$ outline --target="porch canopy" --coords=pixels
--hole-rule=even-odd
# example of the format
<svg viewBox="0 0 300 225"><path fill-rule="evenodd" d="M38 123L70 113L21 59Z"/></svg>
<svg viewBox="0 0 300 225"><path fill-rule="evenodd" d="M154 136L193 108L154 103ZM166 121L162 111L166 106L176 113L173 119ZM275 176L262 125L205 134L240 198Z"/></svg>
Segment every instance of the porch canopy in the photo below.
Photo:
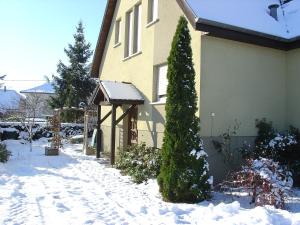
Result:
<svg viewBox="0 0 300 225"><path fill-rule="evenodd" d="M101 124L111 115L112 120L111 121L111 164L113 165L115 162L115 130L116 126L120 121L126 117L126 115L138 105L144 104L144 99L142 95L136 87L131 83L126 82L108 81L104 81L100 80L92 96L91 101L94 104L98 106L98 112L97 135L97 152L96 157L100 159L101 143ZM116 108L123 105L131 105L117 120L116 117ZM112 108L102 119L101 114L101 105L111 105Z"/></svg>

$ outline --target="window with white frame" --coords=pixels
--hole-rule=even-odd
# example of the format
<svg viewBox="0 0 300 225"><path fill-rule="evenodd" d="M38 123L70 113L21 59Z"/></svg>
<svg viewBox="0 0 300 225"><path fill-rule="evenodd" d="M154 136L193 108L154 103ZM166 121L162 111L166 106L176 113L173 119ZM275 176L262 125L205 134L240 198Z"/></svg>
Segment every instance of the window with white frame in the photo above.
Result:
<svg viewBox="0 0 300 225"><path fill-rule="evenodd" d="M141 51L141 21L142 9L141 4L135 6L132 10L127 12L126 15L126 28L125 35L126 33L125 40L125 44L126 42L125 49L125 55L124 53L125 58L130 56Z"/></svg>
<svg viewBox="0 0 300 225"><path fill-rule="evenodd" d="M158 0L148 0L148 23L150 23L156 21L158 18Z"/></svg>
<svg viewBox="0 0 300 225"><path fill-rule="evenodd" d="M121 41L121 33L120 29L121 19L118 19L115 23L115 45L119 44Z"/></svg>
<svg viewBox="0 0 300 225"><path fill-rule="evenodd" d="M164 102L166 100L167 88L168 84L167 73L168 68L167 65L162 65L157 67L157 101L160 102Z"/></svg>

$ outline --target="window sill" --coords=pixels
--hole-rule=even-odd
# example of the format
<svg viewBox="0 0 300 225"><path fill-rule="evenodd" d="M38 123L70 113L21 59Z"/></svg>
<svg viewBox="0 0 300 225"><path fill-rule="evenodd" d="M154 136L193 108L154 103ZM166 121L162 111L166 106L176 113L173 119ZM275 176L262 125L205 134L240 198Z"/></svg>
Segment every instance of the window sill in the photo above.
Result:
<svg viewBox="0 0 300 225"><path fill-rule="evenodd" d="M138 52L133 54L123 59L123 61L126 61L132 58L141 54L142 54L142 51L140 51Z"/></svg>
<svg viewBox="0 0 300 225"><path fill-rule="evenodd" d="M150 27L160 21L159 20L158 18L150 22L146 25L146 28Z"/></svg>
<svg viewBox="0 0 300 225"><path fill-rule="evenodd" d="M166 103L166 101L159 101L155 102L151 102L150 105L165 105Z"/></svg>
<svg viewBox="0 0 300 225"><path fill-rule="evenodd" d="M121 42L120 42L116 44L112 47L115 48L121 45Z"/></svg>

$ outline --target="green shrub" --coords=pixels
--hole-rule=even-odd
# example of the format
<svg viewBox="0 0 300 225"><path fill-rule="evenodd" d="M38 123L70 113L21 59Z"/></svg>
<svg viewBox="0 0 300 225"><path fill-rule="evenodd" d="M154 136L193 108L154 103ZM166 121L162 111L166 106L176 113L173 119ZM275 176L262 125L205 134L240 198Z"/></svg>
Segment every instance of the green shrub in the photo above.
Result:
<svg viewBox="0 0 300 225"><path fill-rule="evenodd" d="M160 168L161 158L159 149L152 147L147 147L145 143L138 145L128 146L125 150L120 150L116 164L116 167L121 170L123 174L131 176L134 182L137 183L147 182L148 179L152 178L156 178L159 172Z"/></svg>
<svg viewBox="0 0 300 225"><path fill-rule="evenodd" d="M11 156L11 152L8 150L7 149L5 144L1 143L0 144L0 162L4 163L8 161L9 157Z"/></svg>

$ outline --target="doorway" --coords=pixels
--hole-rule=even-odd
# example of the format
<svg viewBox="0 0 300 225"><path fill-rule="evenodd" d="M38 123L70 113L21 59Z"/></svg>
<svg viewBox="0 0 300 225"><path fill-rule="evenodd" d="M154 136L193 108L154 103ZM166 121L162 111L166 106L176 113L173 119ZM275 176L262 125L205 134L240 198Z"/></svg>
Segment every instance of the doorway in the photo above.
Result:
<svg viewBox="0 0 300 225"><path fill-rule="evenodd" d="M137 126L138 112L138 108L136 107L131 110L130 111L128 115L128 145L130 145L130 146L138 143L138 133Z"/></svg>

